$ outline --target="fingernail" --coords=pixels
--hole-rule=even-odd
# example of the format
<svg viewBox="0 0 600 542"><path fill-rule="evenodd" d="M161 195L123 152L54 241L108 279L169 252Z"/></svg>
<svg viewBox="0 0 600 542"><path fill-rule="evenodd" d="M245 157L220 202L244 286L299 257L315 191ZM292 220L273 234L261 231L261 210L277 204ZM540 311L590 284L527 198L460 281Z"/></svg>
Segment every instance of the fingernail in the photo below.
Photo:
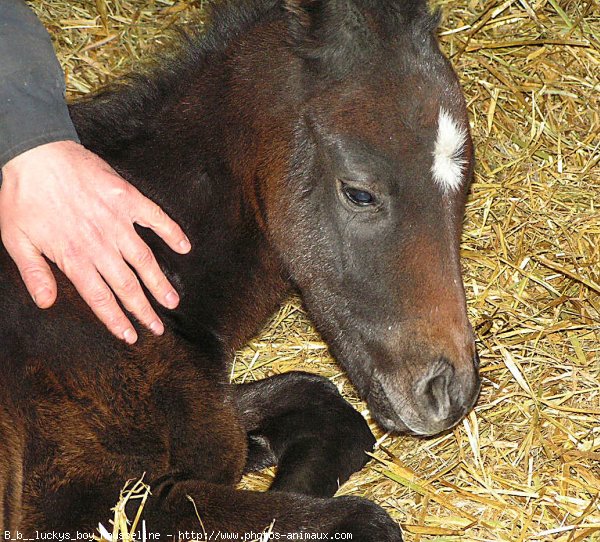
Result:
<svg viewBox="0 0 600 542"><path fill-rule="evenodd" d="M189 240L187 237L179 243L180 248L184 251L187 252L190 250L191 250L191 244Z"/></svg>
<svg viewBox="0 0 600 542"><path fill-rule="evenodd" d="M38 306L43 305L46 303L51 295L50 291L46 288L42 288L42 289L32 295L34 301Z"/></svg>
<svg viewBox="0 0 600 542"><path fill-rule="evenodd" d="M177 306L179 301L179 297L175 291L170 291L166 296L165 298L167 306L167 307L172 309L176 307Z"/></svg>
<svg viewBox="0 0 600 542"><path fill-rule="evenodd" d="M137 339L137 335L133 329L129 328L123 332L123 336L125 340L128 344L133 344L135 343Z"/></svg>
<svg viewBox="0 0 600 542"><path fill-rule="evenodd" d="M151 331L156 335L162 335L164 331L164 327L161 321L156 320L151 323L149 327L150 327Z"/></svg>

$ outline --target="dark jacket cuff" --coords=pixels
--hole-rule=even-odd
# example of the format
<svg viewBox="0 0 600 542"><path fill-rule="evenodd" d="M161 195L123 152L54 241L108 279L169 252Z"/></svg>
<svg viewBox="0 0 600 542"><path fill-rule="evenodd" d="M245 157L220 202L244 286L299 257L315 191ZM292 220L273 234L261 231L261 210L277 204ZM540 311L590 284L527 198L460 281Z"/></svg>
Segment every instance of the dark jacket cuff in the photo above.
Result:
<svg viewBox="0 0 600 542"><path fill-rule="evenodd" d="M68 108L64 100L64 81L58 81L51 68L38 64L5 76L0 89L0 168L16 156L32 148L47 143L63 140L80 142L69 114Z"/></svg>

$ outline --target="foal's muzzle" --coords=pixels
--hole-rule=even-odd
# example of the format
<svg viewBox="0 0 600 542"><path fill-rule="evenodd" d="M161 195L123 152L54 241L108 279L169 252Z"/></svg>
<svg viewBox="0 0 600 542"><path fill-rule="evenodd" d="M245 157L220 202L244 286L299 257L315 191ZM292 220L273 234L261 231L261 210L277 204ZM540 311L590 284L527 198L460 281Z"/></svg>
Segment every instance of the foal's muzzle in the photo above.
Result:
<svg viewBox="0 0 600 542"><path fill-rule="evenodd" d="M427 420L427 430L438 432L453 426L473 407L479 393L480 383L479 375L476 370L465 372L458 372L452 364L446 359L442 358L432 371L417 383L414 390L416 404L421 408L423 417ZM473 367L475 368L477 361L473 359Z"/></svg>
<svg viewBox="0 0 600 542"><path fill-rule="evenodd" d="M386 429L395 432L407 432L424 436L431 436L449 429L458 423L474 406L480 391L480 378L478 373L479 359L476 353L470 367L459 369L443 356L432 365L428 371L411 386L403 387L401 393L394 385L394 379L382 378L374 384L367 399L373 416Z"/></svg>

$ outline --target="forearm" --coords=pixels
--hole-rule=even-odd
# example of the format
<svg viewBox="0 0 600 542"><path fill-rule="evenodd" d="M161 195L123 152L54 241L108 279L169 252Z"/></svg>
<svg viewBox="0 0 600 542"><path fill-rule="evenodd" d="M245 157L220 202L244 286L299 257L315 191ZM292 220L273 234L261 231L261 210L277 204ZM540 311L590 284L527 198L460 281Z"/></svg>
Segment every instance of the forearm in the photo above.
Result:
<svg viewBox="0 0 600 542"><path fill-rule="evenodd" d="M0 168L16 156L34 147L47 143L64 140L78 141L77 133L70 118L64 95L65 91L64 76L55 54L49 35L38 19L22 0L0 0Z"/></svg>

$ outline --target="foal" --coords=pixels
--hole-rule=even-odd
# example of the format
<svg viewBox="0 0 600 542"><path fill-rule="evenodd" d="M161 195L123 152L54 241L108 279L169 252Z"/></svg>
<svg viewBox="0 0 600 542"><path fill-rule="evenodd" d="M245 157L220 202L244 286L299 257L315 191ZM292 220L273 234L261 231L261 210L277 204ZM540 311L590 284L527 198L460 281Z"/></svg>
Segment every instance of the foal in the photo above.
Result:
<svg viewBox="0 0 600 542"><path fill-rule="evenodd" d="M160 339L142 331L136 347L117 341L100 325L64 279L60 285L62 296L50 311L36 310L5 251L0 249L0 493L3 529L26 534L89 531L107 514L125 480L145 473L154 491L144 511L149 528L165 535L198 530L197 510L207 532L259 533L273 522L275 533L352 533L354 541L401 541L400 530L382 509L360 498L331 498L339 485L364 464L374 439L364 421L323 378L295 372L240 386L227 383L233 352L256 332L292 288L298 289L313 320L380 424L387 429L429 436L454 426L472 406L478 394L477 355L467 317L459 263L459 237L473 158L465 106L455 74L439 50L434 35L436 23L423 0L242 0L220 3L205 34L190 38L150 76L136 76L70 109L82 141L173 216L187 231L195 250L188 256L176 256L148 231L142 233L182 298L175 312L155 307L169 330ZM243 471L278 464L272 492L262 493L235 490Z"/></svg>

